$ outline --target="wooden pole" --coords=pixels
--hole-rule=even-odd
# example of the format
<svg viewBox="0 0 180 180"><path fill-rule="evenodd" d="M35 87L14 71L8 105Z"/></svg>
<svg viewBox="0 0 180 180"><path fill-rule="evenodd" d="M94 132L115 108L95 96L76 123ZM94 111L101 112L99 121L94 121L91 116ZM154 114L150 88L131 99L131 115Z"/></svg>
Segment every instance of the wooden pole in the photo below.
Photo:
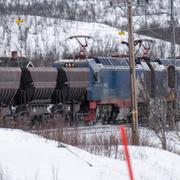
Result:
<svg viewBox="0 0 180 180"><path fill-rule="evenodd" d="M138 115L137 100L136 83L136 78L135 61L135 53L134 40L133 33L132 16L132 4L129 0L128 2L128 34L129 50L129 54L130 72L131 90L131 99L132 107L131 111L132 115L132 144L134 145L138 145L139 143L138 125Z"/></svg>

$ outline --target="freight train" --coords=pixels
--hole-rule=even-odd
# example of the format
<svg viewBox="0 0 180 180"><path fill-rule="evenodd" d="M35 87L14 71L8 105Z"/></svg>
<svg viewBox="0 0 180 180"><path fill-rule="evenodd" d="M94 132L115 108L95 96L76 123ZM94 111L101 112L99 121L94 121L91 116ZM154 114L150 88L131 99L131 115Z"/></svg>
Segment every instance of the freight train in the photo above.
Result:
<svg viewBox="0 0 180 180"><path fill-rule="evenodd" d="M6 124L8 122L15 122L22 119L33 124L37 121L48 121L58 115L62 115L63 119L71 125L81 122L88 124L96 123L98 121L105 123L114 123L119 120L126 121L130 115L131 98L130 91L130 74L129 58L101 57L88 58L83 60L61 60L53 64L52 67L34 67L32 63L25 58L17 57L17 53L14 51L11 58L0 58L0 103L1 123ZM136 67L137 89L139 113L140 120L142 118L150 98L159 97L164 97L169 101L173 101L180 98L180 60L176 59L176 66L172 65L174 63L169 59L151 59L142 57L136 59Z"/></svg>

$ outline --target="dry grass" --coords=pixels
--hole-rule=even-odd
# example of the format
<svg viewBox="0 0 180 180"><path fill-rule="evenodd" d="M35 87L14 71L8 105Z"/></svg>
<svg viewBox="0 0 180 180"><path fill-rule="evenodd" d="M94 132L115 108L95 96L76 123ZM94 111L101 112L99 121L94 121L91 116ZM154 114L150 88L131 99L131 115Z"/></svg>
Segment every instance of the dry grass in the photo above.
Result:
<svg viewBox="0 0 180 180"><path fill-rule="evenodd" d="M97 155L101 155L109 157L124 159L121 145L121 141L118 133L94 133L96 132L90 133L87 130L87 133L82 133L82 132L78 127L76 128L66 128L62 125L57 128L58 129L52 130L47 130L37 131L39 135L44 137L48 139L50 139L67 144L69 144L80 148ZM153 147L157 148L161 148L161 143L157 141L154 141L150 140L150 138L151 134L147 133L140 133L140 146ZM131 145L131 138L132 136L130 128L127 128L127 133L129 145ZM167 150L174 153L179 154L179 152L177 152L173 149L172 144L167 146Z"/></svg>
<svg viewBox="0 0 180 180"><path fill-rule="evenodd" d="M97 155L101 155L109 157L118 158L124 159L123 154L123 152L120 153L121 148L119 148L121 144L120 137L115 134L100 134L96 133L90 134L83 134L79 128L68 128L68 130L63 126L60 127L55 129L49 130L36 131L36 135L37 134L44 137L48 139L54 140L59 142L72 145L88 151L89 152Z"/></svg>

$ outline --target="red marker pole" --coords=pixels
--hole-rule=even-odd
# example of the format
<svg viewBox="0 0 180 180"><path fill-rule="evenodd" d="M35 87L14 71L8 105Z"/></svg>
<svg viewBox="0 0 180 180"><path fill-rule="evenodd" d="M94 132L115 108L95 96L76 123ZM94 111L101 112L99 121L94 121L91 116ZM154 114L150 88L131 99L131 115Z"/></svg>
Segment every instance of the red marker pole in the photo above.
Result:
<svg viewBox="0 0 180 180"><path fill-rule="evenodd" d="M120 135L122 142L122 143L124 147L124 151L125 157L127 163L128 169L130 180L134 180L132 169L131 162L130 161L130 157L128 149L128 140L125 128L122 126L120 126Z"/></svg>

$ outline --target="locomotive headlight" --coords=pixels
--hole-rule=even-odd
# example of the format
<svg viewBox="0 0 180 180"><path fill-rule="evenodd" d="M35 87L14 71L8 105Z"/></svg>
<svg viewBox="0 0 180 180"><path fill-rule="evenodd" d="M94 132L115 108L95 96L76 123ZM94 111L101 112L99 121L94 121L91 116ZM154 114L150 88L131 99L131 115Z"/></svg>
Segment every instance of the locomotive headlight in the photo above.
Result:
<svg viewBox="0 0 180 180"><path fill-rule="evenodd" d="M75 64L73 63L66 63L65 62L64 67L68 67L71 68L75 67Z"/></svg>

